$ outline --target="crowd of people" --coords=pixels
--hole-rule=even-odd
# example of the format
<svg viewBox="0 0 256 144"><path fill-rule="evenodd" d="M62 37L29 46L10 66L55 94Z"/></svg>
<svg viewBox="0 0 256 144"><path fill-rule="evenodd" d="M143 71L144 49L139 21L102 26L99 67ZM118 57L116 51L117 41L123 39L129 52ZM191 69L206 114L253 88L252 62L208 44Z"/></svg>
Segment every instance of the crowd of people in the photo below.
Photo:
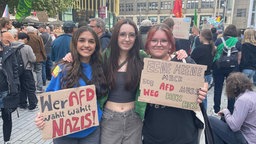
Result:
<svg viewBox="0 0 256 144"><path fill-rule="evenodd" d="M136 24L131 19L121 19L114 26L112 32L106 31L104 20L97 18L91 18L89 24L76 26L74 22L64 22L63 27L64 34L58 36L54 34L52 26L41 25L36 28L32 26L23 27L23 29L14 29L9 18L1 18L0 55L0 105L3 122L4 143L11 144L10 140L12 128L12 120L11 113L18 107L22 109L36 110L38 101L35 93L54 91L92 84L96 85L97 98L97 106L100 125L58 138L53 139L53 144L93 144L124 144L128 143L137 144L199 144L202 136L205 136L205 143L212 144L231 144L235 142L243 144L251 144L256 143L256 121L255 114L256 94L253 89L256 66L255 51L256 47L255 30L249 28L245 30L243 40L238 39L238 34L235 25L228 25L223 33L217 36L216 28L199 30L195 25L192 29L192 34L188 40L175 38L172 32L175 24L172 18L166 18L163 23L154 25L148 20L142 21L142 26L138 29ZM140 80L143 67L143 58L148 58L181 62L206 65L207 69L204 74L205 85L198 89L197 98L201 111L195 111L161 105L146 103L138 101ZM225 47L235 47L237 51L237 59L235 65L231 67L220 67L220 61ZM212 109L212 116L207 117L207 98L208 86L214 82L214 105ZM221 109L221 97L225 78L228 101L227 109ZM34 120L36 125L40 130L45 128L44 117L39 113ZM22 74L18 73L17 51L20 51L24 65L25 70ZM53 69L59 69L52 77ZM42 88L50 81L45 90ZM228 133L233 135L224 136Z"/></svg>

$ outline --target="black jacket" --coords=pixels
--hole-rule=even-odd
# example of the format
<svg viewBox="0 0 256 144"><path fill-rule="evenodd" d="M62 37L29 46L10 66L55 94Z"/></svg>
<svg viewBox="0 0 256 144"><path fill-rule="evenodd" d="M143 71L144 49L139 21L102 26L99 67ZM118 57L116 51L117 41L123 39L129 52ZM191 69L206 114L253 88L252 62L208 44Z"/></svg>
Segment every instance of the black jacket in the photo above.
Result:
<svg viewBox="0 0 256 144"><path fill-rule="evenodd" d="M9 47L10 46L5 46L3 50L2 65L4 74L7 78L8 88L8 96L3 99L4 108L17 108L17 107L19 103L19 85L20 87L18 72L18 65L15 53L17 49Z"/></svg>
<svg viewBox="0 0 256 144"><path fill-rule="evenodd" d="M252 43L246 43L242 44L242 51L241 49L242 55L241 59L240 68L241 70L246 69L251 69L256 70L256 45L250 44Z"/></svg>
<svg viewBox="0 0 256 144"><path fill-rule="evenodd" d="M109 32L104 32L100 38L101 46L102 50L103 50L108 47L112 34Z"/></svg>

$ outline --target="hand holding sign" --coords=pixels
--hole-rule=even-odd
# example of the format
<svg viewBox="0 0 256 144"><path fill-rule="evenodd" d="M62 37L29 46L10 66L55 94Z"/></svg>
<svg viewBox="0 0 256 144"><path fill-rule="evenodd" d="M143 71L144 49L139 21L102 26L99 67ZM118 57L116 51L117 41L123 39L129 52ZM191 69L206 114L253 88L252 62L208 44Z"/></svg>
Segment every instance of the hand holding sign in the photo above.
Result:
<svg viewBox="0 0 256 144"><path fill-rule="evenodd" d="M190 64L160 60L156 59L144 58L144 68L142 72L140 87L141 92L140 94L139 101L156 104L175 107L190 110L199 111L200 109L197 101L203 100L205 96L207 91L204 86L200 91L198 89L204 85L204 73L206 69L206 66L199 65L195 64ZM198 93L200 94L198 98Z"/></svg>
<svg viewBox="0 0 256 144"><path fill-rule="evenodd" d="M91 127L99 125L98 116L98 112L96 100L96 94L94 85L86 86L75 88L60 90L55 92L51 92L43 93L38 95L39 99L39 106L41 114L36 117L35 122L38 128L42 129L42 134L44 139L48 139L60 137L73 133L90 128Z"/></svg>

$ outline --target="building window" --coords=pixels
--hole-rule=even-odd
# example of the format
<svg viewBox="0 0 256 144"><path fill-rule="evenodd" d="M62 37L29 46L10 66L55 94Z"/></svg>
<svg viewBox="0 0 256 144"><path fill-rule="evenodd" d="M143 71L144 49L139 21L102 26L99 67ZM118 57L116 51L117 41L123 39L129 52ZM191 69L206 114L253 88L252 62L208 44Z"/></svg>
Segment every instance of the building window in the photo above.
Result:
<svg viewBox="0 0 256 144"><path fill-rule="evenodd" d="M160 23L162 23L164 19L165 19L170 16L160 16Z"/></svg>
<svg viewBox="0 0 256 144"><path fill-rule="evenodd" d="M174 6L171 6L171 2L169 1L165 1L167 2L161 2L161 9L166 10L167 8L167 10L172 8Z"/></svg>
<svg viewBox="0 0 256 144"><path fill-rule="evenodd" d="M120 4L120 10L119 8L120 12L126 11L125 10L124 4Z"/></svg>
<svg viewBox="0 0 256 144"><path fill-rule="evenodd" d="M255 26L256 22L255 24L255 13L252 13L251 26Z"/></svg>
<svg viewBox="0 0 256 144"><path fill-rule="evenodd" d="M146 3L137 3L137 11L141 11L139 10L143 11L144 10L145 12L146 8Z"/></svg>
<svg viewBox="0 0 256 144"><path fill-rule="evenodd" d="M214 8L214 0L202 0L201 4L201 8Z"/></svg>
<svg viewBox="0 0 256 144"><path fill-rule="evenodd" d="M133 11L133 3L127 3L126 6L126 11Z"/></svg>
<svg viewBox="0 0 256 144"><path fill-rule="evenodd" d="M158 20L157 16L149 16L148 19L152 22L153 26L155 23L156 25Z"/></svg>
<svg viewBox="0 0 256 144"><path fill-rule="evenodd" d="M158 2L150 2L149 5L149 10L158 10Z"/></svg>
<svg viewBox="0 0 256 144"><path fill-rule="evenodd" d="M145 16L137 16L137 25L141 25L141 22L144 20L148 18Z"/></svg>
<svg viewBox="0 0 256 144"><path fill-rule="evenodd" d="M195 9L196 8L197 10L198 6L198 0L188 0L187 3L186 8L189 9Z"/></svg>
<svg viewBox="0 0 256 144"><path fill-rule="evenodd" d="M237 17L246 17L246 9L237 9Z"/></svg>

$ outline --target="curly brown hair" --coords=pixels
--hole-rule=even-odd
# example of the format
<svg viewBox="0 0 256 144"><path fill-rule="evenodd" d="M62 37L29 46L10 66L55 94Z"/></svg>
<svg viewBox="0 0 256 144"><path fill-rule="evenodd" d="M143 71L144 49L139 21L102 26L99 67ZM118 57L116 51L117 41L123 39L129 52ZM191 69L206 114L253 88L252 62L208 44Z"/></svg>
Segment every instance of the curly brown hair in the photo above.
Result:
<svg viewBox="0 0 256 144"><path fill-rule="evenodd" d="M247 90L253 91L252 86L253 88L253 85L251 81L247 76L240 72L233 72L235 73L231 73L228 77L226 81L226 93L228 98L233 98L237 97L242 93L243 93Z"/></svg>

